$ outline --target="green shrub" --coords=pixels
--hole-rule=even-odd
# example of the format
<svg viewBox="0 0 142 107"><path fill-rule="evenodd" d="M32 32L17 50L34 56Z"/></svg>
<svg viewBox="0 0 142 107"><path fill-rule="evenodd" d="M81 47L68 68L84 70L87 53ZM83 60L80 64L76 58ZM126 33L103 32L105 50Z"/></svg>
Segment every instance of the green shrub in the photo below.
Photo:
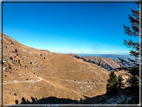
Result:
<svg viewBox="0 0 142 107"><path fill-rule="evenodd" d="M123 80L122 75L119 75L118 78L118 90L122 89L124 85L122 82L124 79Z"/></svg>
<svg viewBox="0 0 142 107"><path fill-rule="evenodd" d="M106 86L107 91L106 94L111 94L109 95L117 94L118 90L118 86L117 88L118 84L118 82L117 77L114 72L115 71L111 71L109 75L109 79L107 80L108 82Z"/></svg>

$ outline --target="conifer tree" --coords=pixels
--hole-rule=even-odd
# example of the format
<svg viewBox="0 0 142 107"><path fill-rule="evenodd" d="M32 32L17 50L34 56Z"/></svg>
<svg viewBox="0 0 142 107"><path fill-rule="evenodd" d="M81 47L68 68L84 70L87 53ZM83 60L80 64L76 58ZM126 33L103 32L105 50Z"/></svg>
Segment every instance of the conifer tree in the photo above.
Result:
<svg viewBox="0 0 142 107"><path fill-rule="evenodd" d="M122 89L124 85L122 81L124 80L122 77L122 75L119 75L117 79L118 79L118 90Z"/></svg>
<svg viewBox="0 0 142 107"><path fill-rule="evenodd" d="M131 48L130 53L130 55L134 57L134 59L130 59L129 57L127 62L126 60L119 58L119 60L124 64L128 64L132 66L129 70L128 72L133 75L132 76L132 77L129 78L127 82L132 86L138 86L139 82L139 78L138 80L139 74L139 52L140 51L142 52L141 50L140 50L139 49L139 45L142 44L141 40L139 43L139 40L135 42L133 41L135 40L130 39L127 41L128 40L124 40L124 45L125 45L129 48ZM131 24L131 29L130 27L123 24L125 32L125 34L127 34L129 36L134 37L139 39L139 35L140 37L139 32L139 10L135 10L131 9L132 13L132 17L131 15L129 15L129 19ZM138 2L137 4L139 4Z"/></svg>
<svg viewBox="0 0 142 107"><path fill-rule="evenodd" d="M107 89L106 95L107 94L112 94L110 95L117 94L118 90L117 85L118 87L118 82L117 77L114 72L115 71L111 71L109 74L109 79L107 80L108 82L106 86L108 87L106 87Z"/></svg>

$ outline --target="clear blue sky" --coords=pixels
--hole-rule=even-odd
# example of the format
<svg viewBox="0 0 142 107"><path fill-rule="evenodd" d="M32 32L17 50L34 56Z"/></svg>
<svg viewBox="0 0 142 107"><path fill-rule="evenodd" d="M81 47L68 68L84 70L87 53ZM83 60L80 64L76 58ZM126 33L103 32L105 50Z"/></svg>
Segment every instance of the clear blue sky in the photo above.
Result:
<svg viewBox="0 0 142 107"><path fill-rule="evenodd" d="M137 4L133 3L3 3L3 33L15 39L21 43L27 46L33 47L39 49L47 49L50 51L59 52L63 52L72 53L70 52L79 53L85 53L92 54L90 53L99 54L105 53L108 54L129 54L130 49L123 45L124 42L123 39L128 39L132 38L126 35L124 31L123 24L131 26L128 16L131 12L131 8L138 10Z"/></svg>

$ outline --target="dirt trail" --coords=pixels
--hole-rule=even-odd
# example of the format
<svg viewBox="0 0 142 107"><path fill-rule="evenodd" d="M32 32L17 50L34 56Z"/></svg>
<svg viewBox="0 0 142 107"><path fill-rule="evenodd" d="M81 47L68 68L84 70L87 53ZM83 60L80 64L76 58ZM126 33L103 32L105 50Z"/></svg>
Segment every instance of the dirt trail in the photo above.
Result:
<svg viewBox="0 0 142 107"><path fill-rule="evenodd" d="M20 81L15 80L12 82L3 83L3 85L6 84L18 83L31 82L38 82L42 80L42 78L38 77L36 77L40 79L36 81L34 80L32 80ZM2 85L1 83L0 85Z"/></svg>
<svg viewBox="0 0 142 107"><path fill-rule="evenodd" d="M38 77L36 78L39 78L39 80L35 81L34 80L20 81L15 81L11 82L3 83L3 85L7 84L18 83L30 82L34 82L32 83L37 82L38 82L42 80L50 84L55 87L60 88L62 89L71 91L75 93L83 96L84 97L85 96L92 97L85 94L80 93L76 91L62 86L57 84L55 84L45 79ZM0 85L1 85L1 84L0 83Z"/></svg>
<svg viewBox="0 0 142 107"><path fill-rule="evenodd" d="M63 81L72 82L77 83L80 84L78 83L84 84L88 84L88 82L81 82L72 80L62 79L54 77L50 77L46 76L46 78L50 78L57 79ZM107 84L105 83L91 83L92 84ZM89 84L90 84L90 83L89 83Z"/></svg>
<svg viewBox="0 0 142 107"><path fill-rule="evenodd" d="M38 77L36 77L40 79L39 80L35 80L37 81L33 80L19 81L15 80L12 82L3 83L3 86L5 84L18 83L31 82L38 82L42 80L46 80L45 79ZM80 82L72 80L62 79L54 77L47 77L45 78L50 78L57 79L63 81L72 82L77 83L80 84L78 83L84 84L88 84L88 82ZM105 83L90 83L93 84L107 84ZM0 85L1 85L1 84L0 83Z"/></svg>
<svg viewBox="0 0 142 107"><path fill-rule="evenodd" d="M85 94L80 93L76 91L62 86L57 84L55 84L47 80L42 78L42 80L54 86L55 87L57 87L62 89L71 91L75 93L83 96L84 98L84 96L91 97L93 96L89 96Z"/></svg>

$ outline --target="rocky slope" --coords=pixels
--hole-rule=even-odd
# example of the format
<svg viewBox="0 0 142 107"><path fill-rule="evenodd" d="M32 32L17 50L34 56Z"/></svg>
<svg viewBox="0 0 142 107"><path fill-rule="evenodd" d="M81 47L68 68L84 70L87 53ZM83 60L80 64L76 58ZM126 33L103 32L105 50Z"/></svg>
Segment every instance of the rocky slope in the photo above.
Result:
<svg viewBox="0 0 142 107"><path fill-rule="evenodd" d="M59 99L63 98L64 99L68 99L75 100L79 101L80 99L84 99L87 97L91 97L104 94L106 91L106 85L108 77L108 73L105 69L101 67L96 64L86 62L82 60L72 57L68 55L60 54L52 52L39 50L34 48L23 45L17 41L4 34L3 35L3 103L6 104L13 104L17 103L14 101L20 102L23 97L28 101L32 101L31 97L32 98L36 98L37 100L43 98L51 97L55 97Z"/></svg>
<svg viewBox="0 0 142 107"><path fill-rule="evenodd" d="M109 71L114 69L117 68L124 67L124 65L123 65L118 61L115 60L111 58L97 57L86 57L88 56L84 57L80 57L79 55L73 54L67 54L74 57L78 59L82 59L84 61L93 63L98 65L104 68Z"/></svg>

